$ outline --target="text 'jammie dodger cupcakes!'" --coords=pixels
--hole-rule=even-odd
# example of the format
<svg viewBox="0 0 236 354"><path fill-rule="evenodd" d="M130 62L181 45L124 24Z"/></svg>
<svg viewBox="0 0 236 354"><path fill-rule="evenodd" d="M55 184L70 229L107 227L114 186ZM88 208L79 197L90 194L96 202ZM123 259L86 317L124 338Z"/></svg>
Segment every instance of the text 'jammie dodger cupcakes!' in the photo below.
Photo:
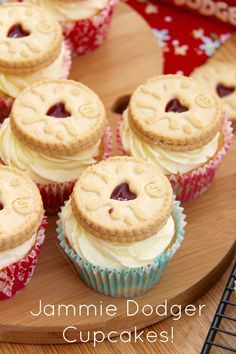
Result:
<svg viewBox="0 0 236 354"><path fill-rule="evenodd" d="M69 47L64 43L61 28L58 22L48 12L41 8L30 4L20 3L3 4L0 8L0 106L0 121L9 116L10 108L13 101L20 93L24 89L33 83L43 79L62 79L68 77L71 64L71 57Z"/></svg>
<svg viewBox="0 0 236 354"><path fill-rule="evenodd" d="M193 79L178 75L164 75L149 80L144 84L139 86L133 94L128 107L124 113L117 130L117 137L121 152L156 164L168 176L177 198L182 201L187 201L198 197L208 189L214 177L217 168L232 142L232 129L226 116L222 112L220 100L214 93L198 84Z"/></svg>
<svg viewBox="0 0 236 354"><path fill-rule="evenodd" d="M44 214L42 200L38 189L31 179L18 170L3 166L0 166L0 300L11 298L12 296L25 287L32 277L39 253L41 249L44 239L45 228L47 224Z"/></svg>
<svg viewBox="0 0 236 354"><path fill-rule="evenodd" d="M50 80L36 83L23 91L14 102L9 119L5 119L0 129L0 158L3 164L18 168L23 171L37 183L41 193L46 211L51 213L57 212L59 208L70 195L76 179L86 167L109 156L112 142L111 133L106 123L106 116L104 107L98 96L91 90L83 84L70 80Z"/></svg>
<svg viewBox="0 0 236 354"><path fill-rule="evenodd" d="M191 75L202 87L208 88L216 93L219 97L222 103L222 107L223 109L231 120L233 124L234 129L236 129L236 69L235 64L227 62L212 61L195 69Z"/></svg>
<svg viewBox="0 0 236 354"><path fill-rule="evenodd" d="M100 46L106 38L108 33L112 17L117 0L89 0L85 1L77 0L26 0L26 1L45 8L49 12L61 23L65 37L71 45L72 52L76 55L82 55L92 51Z"/></svg>
<svg viewBox="0 0 236 354"><path fill-rule="evenodd" d="M170 260L182 242L184 234L185 218L178 201L174 201L172 188L167 178L152 164L130 157L113 157L88 168L79 178L74 188L71 198L62 209L58 223L58 237L61 247L75 266L79 274L89 287L98 292L115 297L128 297L140 295L155 285L165 270Z"/></svg>

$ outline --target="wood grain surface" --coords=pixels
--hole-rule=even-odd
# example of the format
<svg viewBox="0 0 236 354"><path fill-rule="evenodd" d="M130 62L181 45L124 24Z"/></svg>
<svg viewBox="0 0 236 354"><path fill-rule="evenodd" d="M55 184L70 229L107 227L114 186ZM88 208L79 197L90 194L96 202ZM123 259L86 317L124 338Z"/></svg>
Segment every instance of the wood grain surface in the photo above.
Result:
<svg viewBox="0 0 236 354"><path fill-rule="evenodd" d="M0 354L75 354L79 353L88 354L106 354L115 353L120 354L125 352L127 354L175 354L199 354L207 334L228 277L233 265L231 264L225 273L209 292L197 301L194 305L206 305L206 311L204 311L202 317L190 317L184 314L180 321L174 322L172 318L167 319L157 324L147 327L144 331L168 331L174 325L174 341L169 343L162 344L158 343L150 344L146 341L138 345L133 343L120 343L112 344L107 341L100 344L94 348L92 343L83 343L67 346L69 345L34 345L12 344L0 343ZM235 338L222 334L216 338L218 342L233 346L235 346ZM227 354L222 350L213 348L210 354ZM226 323L222 327L229 330L236 331L232 324ZM235 310L231 307L227 313L232 316L235 315ZM234 301L236 301L236 295L234 295Z"/></svg>
<svg viewBox="0 0 236 354"><path fill-rule="evenodd" d="M99 295L92 291L81 281L62 255L56 241L55 226L56 217L51 217L46 241L34 276L29 286L13 299L0 303L0 340L7 342L52 343L62 342L62 331L66 325L77 325L81 330L98 329L105 331L114 330L119 331L133 329L134 324L141 329L160 320L157 316L145 317L140 313L134 318L125 317L125 299L113 299ZM149 304L155 306L167 299L169 304L189 304L201 297L220 277L231 261L234 253L236 201L236 140L234 145L220 168L214 183L207 193L197 200L185 205L185 210L188 217L188 223L185 242L172 261L165 275L156 287L136 300L140 305ZM96 52L74 62L71 77L88 84L100 95L106 106L109 120L114 128L119 116L112 111L114 104L118 98L130 94L137 84L149 77L160 73L162 66L160 51L150 31L144 21L124 4L120 4L114 20L111 35L106 44ZM197 303L201 304L208 303L208 309L201 318L184 316L180 321L167 320L148 329L156 331L168 330L174 322L175 334L173 343L163 344L159 342L152 344L146 342L141 345L105 342L96 347L97 353L123 352L132 353L136 352L149 353L197 353L204 339L224 281ZM108 318L82 317L73 320L63 317L53 319L42 316L36 319L30 315L30 310L36 310L39 298L46 304L57 304L61 303L72 304L98 304L102 300L104 305L112 302L117 306L119 315L112 319ZM0 344L0 352L7 353L73 353L78 352L91 353L95 352L92 344L81 344L70 346L25 346ZM114 62L108 62L111 57Z"/></svg>

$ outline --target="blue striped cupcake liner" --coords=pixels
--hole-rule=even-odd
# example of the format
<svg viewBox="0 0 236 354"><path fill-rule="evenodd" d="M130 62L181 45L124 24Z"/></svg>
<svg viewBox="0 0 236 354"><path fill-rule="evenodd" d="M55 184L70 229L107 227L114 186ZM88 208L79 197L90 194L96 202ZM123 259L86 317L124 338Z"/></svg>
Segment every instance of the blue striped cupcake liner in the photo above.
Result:
<svg viewBox="0 0 236 354"><path fill-rule="evenodd" d="M90 288L99 293L113 297L123 297L128 298L140 295L153 287L159 280L165 271L171 259L181 244L184 238L185 231L184 229L186 224L185 219L185 215L179 201L174 201L173 206L172 215L175 221L176 230L175 239L170 248L169 248L155 259L152 264L141 267L118 270L113 269L113 270L107 268L103 269L83 259L77 254L73 250L66 241L61 226L60 219L57 223L58 227L57 228L58 238L60 242L60 245L66 254L73 263L80 276Z"/></svg>

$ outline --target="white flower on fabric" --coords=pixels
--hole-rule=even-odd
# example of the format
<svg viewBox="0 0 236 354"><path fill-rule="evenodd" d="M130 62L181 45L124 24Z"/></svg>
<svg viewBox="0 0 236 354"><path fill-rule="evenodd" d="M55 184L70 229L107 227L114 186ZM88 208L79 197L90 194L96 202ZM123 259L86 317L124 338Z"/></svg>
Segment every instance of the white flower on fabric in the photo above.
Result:
<svg viewBox="0 0 236 354"><path fill-rule="evenodd" d="M168 22L166 23L172 22L172 17L171 16L167 16L164 18L165 22Z"/></svg>
<svg viewBox="0 0 236 354"><path fill-rule="evenodd" d="M158 7L157 5L149 4L148 4L145 9L145 12L148 14L153 14L158 13Z"/></svg>
<svg viewBox="0 0 236 354"><path fill-rule="evenodd" d="M213 39L209 37L205 36L203 36L202 40L203 42L204 43L200 45L199 48L202 49L207 56L212 56L215 52L220 46L220 41L217 39Z"/></svg>
<svg viewBox="0 0 236 354"><path fill-rule="evenodd" d="M157 39L158 44L162 47L164 47L165 46L167 41L170 40L171 37L169 35L169 31L168 29L164 29L160 30L158 29L154 29L152 30L154 34Z"/></svg>
<svg viewBox="0 0 236 354"><path fill-rule="evenodd" d="M189 45L184 45L180 46L176 46L174 47L174 51L175 55L178 55L185 56L189 47L187 46Z"/></svg>
<svg viewBox="0 0 236 354"><path fill-rule="evenodd" d="M196 39L202 39L204 35L204 30L201 28L197 29L196 29L192 31L192 36Z"/></svg>

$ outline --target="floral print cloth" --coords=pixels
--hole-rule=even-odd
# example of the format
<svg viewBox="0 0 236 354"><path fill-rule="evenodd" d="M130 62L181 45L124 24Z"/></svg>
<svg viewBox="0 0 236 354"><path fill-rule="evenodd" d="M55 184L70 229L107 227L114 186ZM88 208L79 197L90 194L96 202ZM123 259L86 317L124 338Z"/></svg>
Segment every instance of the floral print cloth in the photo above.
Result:
<svg viewBox="0 0 236 354"><path fill-rule="evenodd" d="M187 75L196 67L204 63L230 36L233 31L232 27L223 23L212 21L208 18L200 15L182 11L175 6L164 4L156 0L123 0L140 13L150 25L156 38L157 43L163 48L165 60L164 73L179 73Z"/></svg>

